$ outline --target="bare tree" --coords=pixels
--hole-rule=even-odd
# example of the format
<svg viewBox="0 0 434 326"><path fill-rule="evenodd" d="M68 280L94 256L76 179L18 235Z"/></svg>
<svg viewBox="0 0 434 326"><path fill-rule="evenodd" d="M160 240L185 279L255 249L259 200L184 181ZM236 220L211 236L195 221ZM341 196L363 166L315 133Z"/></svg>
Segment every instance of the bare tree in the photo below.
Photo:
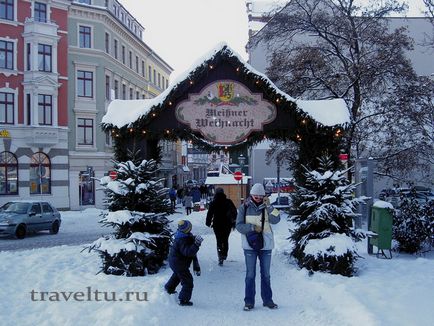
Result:
<svg viewBox="0 0 434 326"><path fill-rule="evenodd" d="M431 19L431 23L433 26L432 33L429 35L427 35L426 40L427 45L433 47L434 49L434 0L423 0L424 3L426 8L425 13L425 15Z"/></svg>
<svg viewBox="0 0 434 326"><path fill-rule="evenodd" d="M413 169L419 162L415 158L423 156L413 154L427 149L420 146L421 139L402 132L393 134L388 126L395 124L399 112L400 122L405 125L412 124L415 118L402 101L395 101L405 85L418 85L418 79L405 52L413 49L413 40L407 36L405 28L390 30L387 17L391 14L402 12L407 8L397 0L373 1L366 7L357 6L354 0L292 0L268 22L267 26L255 36L249 46L255 47L261 42L266 44L271 51L267 74L280 88L295 97L312 99L343 98L347 103L351 122L345 137L345 149L350 156L372 155L380 159L383 166L392 166L392 159L401 158L411 159ZM393 146L385 146L392 141ZM385 174L392 171L384 169Z"/></svg>

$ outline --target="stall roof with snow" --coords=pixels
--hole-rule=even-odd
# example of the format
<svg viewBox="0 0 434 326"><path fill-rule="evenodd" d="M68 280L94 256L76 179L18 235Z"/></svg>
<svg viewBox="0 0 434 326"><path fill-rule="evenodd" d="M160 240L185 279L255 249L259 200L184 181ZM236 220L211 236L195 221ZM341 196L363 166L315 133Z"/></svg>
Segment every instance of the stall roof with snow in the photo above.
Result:
<svg viewBox="0 0 434 326"><path fill-rule="evenodd" d="M162 138L191 140L200 145L213 149L250 145L259 142L265 138L272 139L297 140L312 130L332 134L346 126L349 121L348 109L342 99L308 101L295 99L279 89L264 75L253 68L226 44L222 43L198 61L192 68L182 75L167 89L156 98L144 100L115 100L110 103L108 110L102 121L102 129L112 131L117 141L127 141L133 136L157 140Z"/></svg>

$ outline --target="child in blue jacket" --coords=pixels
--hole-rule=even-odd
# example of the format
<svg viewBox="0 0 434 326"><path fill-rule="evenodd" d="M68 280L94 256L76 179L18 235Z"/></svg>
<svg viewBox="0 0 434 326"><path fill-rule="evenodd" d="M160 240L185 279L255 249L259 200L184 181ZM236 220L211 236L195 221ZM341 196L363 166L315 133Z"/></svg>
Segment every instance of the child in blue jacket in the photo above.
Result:
<svg viewBox="0 0 434 326"><path fill-rule="evenodd" d="M173 272L173 274L165 285L165 290L170 294L176 293L175 288L181 283L182 288L179 294L179 304L182 306L192 306L193 304L190 300L192 295L193 285L193 277L189 270L190 265L193 261L193 270L199 277L200 273L200 268L197 257L196 255L203 239L200 235L195 236L191 233L192 225L190 221L186 220L180 220L178 223L178 227L173 244L169 253L169 265Z"/></svg>

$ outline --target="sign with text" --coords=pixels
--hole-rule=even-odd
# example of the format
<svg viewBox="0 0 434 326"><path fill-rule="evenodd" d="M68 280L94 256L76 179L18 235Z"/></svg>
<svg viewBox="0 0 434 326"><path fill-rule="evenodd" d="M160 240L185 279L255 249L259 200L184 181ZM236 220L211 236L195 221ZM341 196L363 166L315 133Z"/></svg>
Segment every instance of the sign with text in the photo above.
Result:
<svg viewBox="0 0 434 326"><path fill-rule="evenodd" d="M251 93L250 90L240 83L230 80L221 80L209 84L202 89L200 93L194 94L189 94L188 100L182 101L177 105L175 113L177 120L185 124L189 125L192 130L198 131L208 140L213 143L220 144L236 144L245 140L252 131L262 131L264 125L271 122L276 118L277 112L276 107L270 102L263 99L262 94Z"/></svg>

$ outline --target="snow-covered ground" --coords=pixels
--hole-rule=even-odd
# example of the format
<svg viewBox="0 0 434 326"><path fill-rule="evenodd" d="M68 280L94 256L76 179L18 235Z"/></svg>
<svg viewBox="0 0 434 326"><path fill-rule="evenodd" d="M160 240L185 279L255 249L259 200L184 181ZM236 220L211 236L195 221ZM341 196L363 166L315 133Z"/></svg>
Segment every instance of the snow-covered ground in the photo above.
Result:
<svg viewBox="0 0 434 326"><path fill-rule="evenodd" d="M249 312L242 311L244 291L244 259L241 247L240 235L236 232L231 233L229 256L223 267L217 266L214 232L204 225L205 212L195 212L187 218L193 222L193 233L202 235L205 239L199 252L202 275L194 280L193 307L181 307L177 305L175 295L168 295L161 289L171 274L169 267L156 275L130 278L97 274L101 261L96 254L82 251L83 246L62 246L29 250L0 252L0 270L2 290L0 294L0 325L192 325L396 325L434 325L434 253L430 252L422 256L396 254L391 261L366 255L366 243L359 244L360 252L364 258L358 261L359 276L350 278L334 275L317 273L310 277L305 270L299 270L285 253L290 249L286 238L288 234L288 223L283 219L274 229L276 237L276 248L273 252L271 275L274 301L280 305L278 311L262 307L258 288L256 309ZM104 301L104 291L111 300L113 291L123 301L111 302ZM127 291L139 292L139 299L144 300L146 291L146 301L138 301L135 294L126 302ZM80 212L69 212L69 218L80 220ZM171 218L175 228L176 222L184 215L174 214ZM48 292L43 300L40 292ZM96 302L95 291L99 291L98 298ZM259 286L259 271L256 279Z"/></svg>

